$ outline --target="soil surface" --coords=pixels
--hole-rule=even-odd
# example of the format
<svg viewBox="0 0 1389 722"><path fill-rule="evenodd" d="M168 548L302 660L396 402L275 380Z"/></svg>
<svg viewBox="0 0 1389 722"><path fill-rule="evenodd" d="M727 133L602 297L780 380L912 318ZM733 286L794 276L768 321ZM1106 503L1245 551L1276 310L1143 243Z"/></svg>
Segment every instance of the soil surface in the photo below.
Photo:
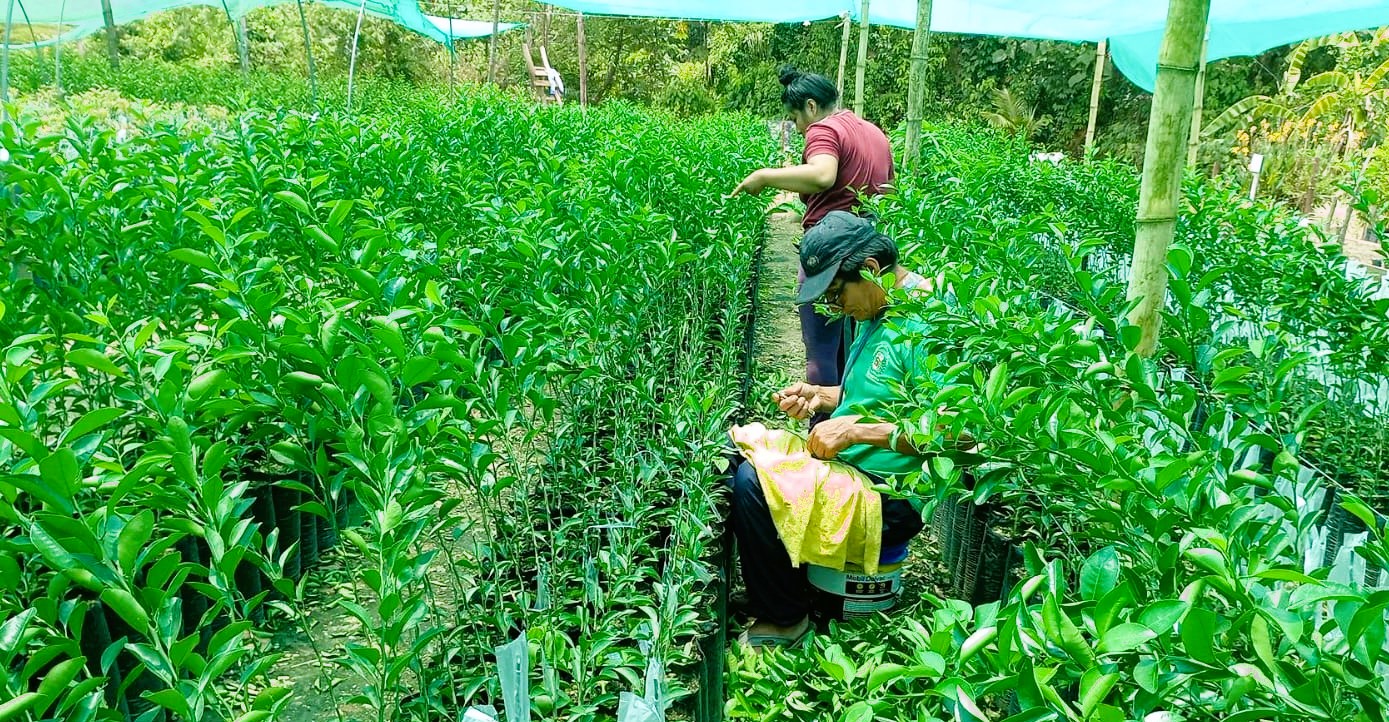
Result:
<svg viewBox="0 0 1389 722"><path fill-rule="evenodd" d="M755 321L752 391L753 418L783 427L789 420L779 412L770 400L771 394L793 382L803 380L805 367L804 347L801 340L799 319L794 302L799 264L795 245L801 236L800 219L796 214L782 212L769 216L769 234L762 252L758 274L757 317Z"/></svg>

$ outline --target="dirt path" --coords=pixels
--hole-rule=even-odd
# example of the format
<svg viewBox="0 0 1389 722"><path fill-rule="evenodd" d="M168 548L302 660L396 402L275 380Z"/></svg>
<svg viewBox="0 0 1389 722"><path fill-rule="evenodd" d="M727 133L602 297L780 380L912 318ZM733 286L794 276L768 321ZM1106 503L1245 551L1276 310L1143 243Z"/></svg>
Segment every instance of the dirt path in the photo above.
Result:
<svg viewBox="0 0 1389 722"><path fill-rule="evenodd" d="M759 270L758 315L755 321L752 391L755 419L770 422L775 418L779 426L786 418L779 415L771 416L775 410L769 400L771 393L803 378L805 365L799 320L794 303L799 262L794 245L801 235L799 217L791 213L777 213L769 216L769 235L763 251Z"/></svg>

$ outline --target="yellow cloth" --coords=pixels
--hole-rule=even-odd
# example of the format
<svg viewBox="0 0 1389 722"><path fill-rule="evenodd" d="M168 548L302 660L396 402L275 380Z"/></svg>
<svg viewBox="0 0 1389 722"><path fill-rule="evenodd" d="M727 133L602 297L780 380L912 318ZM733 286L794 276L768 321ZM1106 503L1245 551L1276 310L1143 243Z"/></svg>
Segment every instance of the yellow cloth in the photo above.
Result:
<svg viewBox="0 0 1389 722"><path fill-rule="evenodd" d="M868 575L877 573L881 549L882 511L880 494L873 490L867 477L857 469L841 462L814 458L807 449L805 439L789 431L768 429L761 422L731 429L730 435L740 452L755 468L776 527L793 565L807 563L843 571L846 562L860 565Z"/></svg>

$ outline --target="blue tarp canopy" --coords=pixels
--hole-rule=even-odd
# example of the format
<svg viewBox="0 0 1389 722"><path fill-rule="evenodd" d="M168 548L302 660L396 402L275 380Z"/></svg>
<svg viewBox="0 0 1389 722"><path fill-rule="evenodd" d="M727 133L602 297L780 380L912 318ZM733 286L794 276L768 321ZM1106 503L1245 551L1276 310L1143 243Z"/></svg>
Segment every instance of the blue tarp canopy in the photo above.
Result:
<svg viewBox="0 0 1389 722"><path fill-rule="evenodd" d="M449 30L449 19L423 15L416 0L305 0L353 12L363 11L366 15L392 21L408 29L442 43L455 39L483 37L491 34L492 24L455 18L452 37ZM37 42L40 46L74 40L96 32L104 26L101 0L32 0L23 6L27 13L27 21L36 25L59 26L64 29L59 35ZM118 25L136 21L156 12L191 6L203 6L223 9L233 17L241 17L255 9L290 3L296 0L112 0L113 19ZM17 10L14 14L16 26L25 21L24 15ZM513 29L517 24L504 23L498 31ZM16 47L33 46L33 42L16 43Z"/></svg>
<svg viewBox="0 0 1389 722"><path fill-rule="evenodd" d="M933 0L931 27L933 31L1085 42L1108 39L1114 63L1135 84L1150 92L1154 88L1158 53L1165 24L1168 3L1157 0ZM1389 0L1211 0L1208 60L1259 53L1275 47L1333 33L1389 26ZM549 4L587 13L706 20L769 22L802 22L847 14L857 22L861 4L856 0L809 0L802 2L735 0L545 0ZM906 28L916 27L916 0L870 0L870 23Z"/></svg>

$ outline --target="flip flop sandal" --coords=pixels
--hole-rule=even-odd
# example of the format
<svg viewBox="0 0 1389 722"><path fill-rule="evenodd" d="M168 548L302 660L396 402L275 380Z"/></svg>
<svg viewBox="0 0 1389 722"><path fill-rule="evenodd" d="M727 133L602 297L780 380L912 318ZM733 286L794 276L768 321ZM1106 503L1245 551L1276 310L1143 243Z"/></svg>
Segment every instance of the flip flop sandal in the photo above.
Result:
<svg viewBox="0 0 1389 722"><path fill-rule="evenodd" d="M754 651L767 647L779 647L790 648L798 646L808 638L815 624L807 623L806 629L796 637L774 634L749 634L748 630L741 633L738 640L741 645Z"/></svg>

